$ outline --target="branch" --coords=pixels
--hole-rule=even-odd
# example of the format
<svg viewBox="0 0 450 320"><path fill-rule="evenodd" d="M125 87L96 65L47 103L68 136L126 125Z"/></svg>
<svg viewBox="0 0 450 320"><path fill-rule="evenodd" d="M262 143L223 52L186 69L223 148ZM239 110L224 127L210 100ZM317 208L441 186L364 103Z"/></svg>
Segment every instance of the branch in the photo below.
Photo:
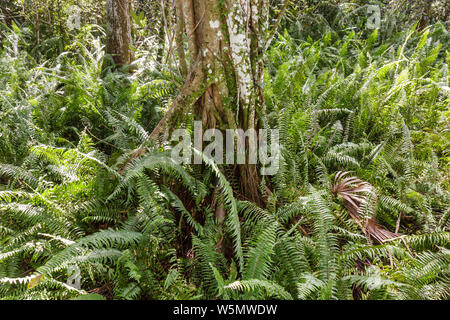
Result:
<svg viewBox="0 0 450 320"><path fill-rule="evenodd" d="M193 66L187 77L186 82L173 103L150 135L150 138L155 140L159 137L161 133L167 133L169 123L176 115L181 113L189 108L202 96L205 91L204 80L204 74L200 62L202 60L201 53L199 53Z"/></svg>
<svg viewBox="0 0 450 320"><path fill-rule="evenodd" d="M188 110L204 93L206 89L204 82L204 74L200 63L202 60L202 56L200 52L193 66L187 77L186 81L183 87L169 109L154 129L150 135L150 139L157 140L162 133L164 133L164 139L167 139L169 123L177 114L182 114ZM119 174L122 174L125 170L128 164L135 159L147 152L142 144L139 148L137 148L131 156L119 170Z"/></svg>

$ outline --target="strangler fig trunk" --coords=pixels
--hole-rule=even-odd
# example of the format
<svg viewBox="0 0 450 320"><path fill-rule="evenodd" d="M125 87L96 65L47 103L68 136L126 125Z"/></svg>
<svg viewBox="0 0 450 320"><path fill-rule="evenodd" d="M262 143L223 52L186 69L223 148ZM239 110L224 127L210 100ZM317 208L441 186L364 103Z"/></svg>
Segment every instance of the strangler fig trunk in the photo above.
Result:
<svg viewBox="0 0 450 320"><path fill-rule="evenodd" d="M178 21L183 21L188 50L187 54L190 64L185 84L176 100L152 134L152 138L157 138L162 134L167 137L169 130L175 126L188 111L192 111L195 119L203 122L203 129L216 128L222 130L239 128L244 130L261 128L260 117L264 112L263 79L264 68L262 55L267 15L265 11L268 7L264 0L178 0L177 7ZM259 186L260 180L256 165L248 164L236 166L232 170L240 185L238 191L243 198L259 203L263 202Z"/></svg>

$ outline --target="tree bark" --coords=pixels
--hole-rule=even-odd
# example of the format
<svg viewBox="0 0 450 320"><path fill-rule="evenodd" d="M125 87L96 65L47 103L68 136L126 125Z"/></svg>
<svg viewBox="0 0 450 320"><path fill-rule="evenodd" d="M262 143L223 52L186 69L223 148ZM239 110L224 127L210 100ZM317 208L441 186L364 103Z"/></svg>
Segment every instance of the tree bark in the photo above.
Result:
<svg viewBox="0 0 450 320"><path fill-rule="evenodd" d="M186 78L188 71L185 52L184 37L185 24L184 20L183 7L182 3L180 1L176 1L176 14L177 18L176 37L176 48L179 60L180 67L182 76Z"/></svg>
<svg viewBox="0 0 450 320"><path fill-rule="evenodd" d="M262 56L263 43L266 29L267 5L264 0L177 0L177 21L184 21L184 32L188 42L189 73L196 75L189 78L169 111L152 133L152 138L157 138L162 134L167 138L168 132L188 110L192 111L196 120L202 121L204 129L258 129L260 125L260 116L264 111L264 101L262 87L264 68ZM240 184L239 192L243 198L261 204L263 196L260 191L260 179L256 166L251 163L234 167L234 173ZM177 43L178 51L182 44ZM184 56L179 52L178 57ZM186 100L188 94L192 96Z"/></svg>
<svg viewBox="0 0 450 320"><path fill-rule="evenodd" d="M112 56L115 66L118 67L131 64L134 59L133 53L130 48L131 44L131 36L132 24L130 14L130 0L106 0L107 22L107 32L106 53Z"/></svg>

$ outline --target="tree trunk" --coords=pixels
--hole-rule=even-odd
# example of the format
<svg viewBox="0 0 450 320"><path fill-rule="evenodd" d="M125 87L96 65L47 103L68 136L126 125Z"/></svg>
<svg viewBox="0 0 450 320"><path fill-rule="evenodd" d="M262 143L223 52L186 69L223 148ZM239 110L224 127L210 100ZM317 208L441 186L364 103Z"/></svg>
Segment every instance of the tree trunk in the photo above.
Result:
<svg viewBox="0 0 450 320"><path fill-rule="evenodd" d="M119 67L130 64L134 58L130 47L131 43L131 34L132 24L130 14L130 0L106 0L107 22L107 31L106 54L111 55L116 67Z"/></svg>
<svg viewBox="0 0 450 320"><path fill-rule="evenodd" d="M160 65L163 64L164 54L166 42L166 38L164 18L167 14L166 3L165 1L161 1L160 4L160 12L161 16L160 20L158 38L158 47L156 60Z"/></svg>
<svg viewBox="0 0 450 320"><path fill-rule="evenodd" d="M262 87L263 75L262 49L266 23L263 19L267 17L264 11L267 7L265 0L177 0L177 21L184 21L185 33L188 40L189 73L185 84L179 96L151 135L154 139L163 134L167 137L169 129L174 127L189 110L193 112L195 119L202 121L204 129L258 129L260 125L259 115L263 114L264 102ZM248 164L236 166L232 170L240 186L238 191L242 198L261 204L263 197L260 191L260 179L256 166Z"/></svg>
<svg viewBox="0 0 450 320"><path fill-rule="evenodd" d="M176 1L176 14L177 18L176 35L176 48L179 60L179 63L181 71L181 75L186 78L188 71L186 60L186 57L184 49L184 34L185 26L183 10L183 6L181 1Z"/></svg>

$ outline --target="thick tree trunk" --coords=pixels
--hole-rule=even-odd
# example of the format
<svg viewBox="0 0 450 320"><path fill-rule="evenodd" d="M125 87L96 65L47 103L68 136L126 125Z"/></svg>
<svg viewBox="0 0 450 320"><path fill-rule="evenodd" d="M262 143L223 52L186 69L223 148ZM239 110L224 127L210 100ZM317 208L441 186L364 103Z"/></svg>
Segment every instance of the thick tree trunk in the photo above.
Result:
<svg viewBox="0 0 450 320"><path fill-rule="evenodd" d="M133 60L133 54L130 47L131 43L131 36L132 24L130 14L130 0L106 0L107 22L107 32L106 53L111 55L116 66L119 67L130 64Z"/></svg>
<svg viewBox="0 0 450 320"><path fill-rule="evenodd" d="M264 11L267 7L264 0L177 0L177 19L184 22L186 36L188 40L190 67L188 78L178 97L161 122L152 133L152 138L158 138L161 133L167 137L168 130L191 108L196 119L202 121L204 129L216 128L221 130L232 129L259 129L260 123L258 115L263 114L264 101L262 88L263 72L262 48L267 16ZM240 182L240 193L243 198L262 204L263 197L260 191L260 179L255 164L238 165L233 169L236 180Z"/></svg>

